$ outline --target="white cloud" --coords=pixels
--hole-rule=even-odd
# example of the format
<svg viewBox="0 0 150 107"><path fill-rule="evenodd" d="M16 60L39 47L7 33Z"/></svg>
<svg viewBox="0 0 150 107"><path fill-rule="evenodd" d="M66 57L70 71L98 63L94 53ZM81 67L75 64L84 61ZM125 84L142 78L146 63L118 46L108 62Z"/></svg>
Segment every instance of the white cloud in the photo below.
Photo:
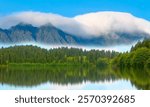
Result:
<svg viewBox="0 0 150 107"><path fill-rule="evenodd" d="M102 12L92 13L81 15L71 18L64 17L56 14L48 13L35 12L29 11L31 12L25 12L15 13L8 16L2 17L0 19L0 27L3 28L8 28L17 24L21 22L27 23L31 24L35 26L40 26L45 24L50 23L56 27L64 31L74 35L86 37L96 37L107 34L112 36L112 38L118 38L118 35L115 34L115 32L122 32L135 33L133 32L139 33L143 33L150 34L150 22L144 19L138 18L128 13L116 12Z"/></svg>
<svg viewBox="0 0 150 107"><path fill-rule="evenodd" d="M29 11L31 12L24 12L11 14L11 15L0 18L0 27L3 28L10 28L10 27L20 23L21 22L27 23L29 24L33 24L31 25L36 26L38 27L42 25L44 25L50 23L56 27L60 29L69 33L77 35L81 35L86 34L83 29L81 24L79 23L75 20L71 18L64 17L56 14L48 13L35 12Z"/></svg>
<svg viewBox="0 0 150 107"><path fill-rule="evenodd" d="M90 27L89 33L90 31L93 35L98 36L101 34L108 34L114 32L127 32L132 33L137 32L141 32L150 34L150 22L140 18L135 17L132 15L128 13L116 12L96 12L98 13L93 13L77 16L74 19L81 23L82 24L88 26L88 30Z"/></svg>

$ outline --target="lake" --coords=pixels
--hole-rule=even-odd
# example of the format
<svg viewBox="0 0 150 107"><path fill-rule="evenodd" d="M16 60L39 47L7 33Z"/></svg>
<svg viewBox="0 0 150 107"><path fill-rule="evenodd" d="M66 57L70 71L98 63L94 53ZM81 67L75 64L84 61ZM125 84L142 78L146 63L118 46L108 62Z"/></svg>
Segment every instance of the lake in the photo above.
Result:
<svg viewBox="0 0 150 107"><path fill-rule="evenodd" d="M75 66L77 67L71 66L60 66L39 67L33 66L35 67L29 66L16 66L14 67L1 67L0 70L0 90L149 90L150 88L150 72L145 70L125 69L124 70L118 69L112 69L111 67L105 68L85 67Z"/></svg>

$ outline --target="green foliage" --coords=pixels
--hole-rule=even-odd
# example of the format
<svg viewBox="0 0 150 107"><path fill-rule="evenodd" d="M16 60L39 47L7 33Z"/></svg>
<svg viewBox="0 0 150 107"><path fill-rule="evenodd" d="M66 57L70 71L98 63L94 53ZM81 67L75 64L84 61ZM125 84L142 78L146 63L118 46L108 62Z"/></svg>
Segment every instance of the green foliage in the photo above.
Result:
<svg viewBox="0 0 150 107"><path fill-rule="evenodd" d="M109 59L107 58L98 58L97 63L97 67L107 67L109 64Z"/></svg>
<svg viewBox="0 0 150 107"><path fill-rule="evenodd" d="M147 61L150 57L150 49L146 48L140 48L138 49L137 49L132 59L132 65L135 67L139 67L144 68L144 66L145 66Z"/></svg>
<svg viewBox="0 0 150 107"><path fill-rule="evenodd" d="M149 58L150 60L150 40L148 39L149 40L145 40L142 42L138 42L135 46L130 49L132 50L128 53L126 53L120 54L120 55L113 59L113 63L111 63L115 66L121 67L122 68L127 67L142 68L146 68L150 66L149 61L150 63Z"/></svg>
<svg viewBox="0 0 150 107"><path fill-rule="evenodd" d="M150 57L146 62L146 66L149 70L150 68Z"/></svg>
<svg viewBox="0 0 150 107"><path fill-rule="evenodd" d="M15 47L1 48L0 51L0 65L5 65L13 63L47 63L55 65L55 64L60 65L58 64L69 65L90 65L88 64L96 65L97 61L97 59L102 58L106 58L111 59L115 57L119 53L112 51L108 51L100 50L102 51L96 50L92 50L88 51L80 49L74 48L65 48L65 47L53 49L48 50L39 48L40 47L34 46L13 46Z"/></svg>
<svg viewBox="0 0 150 107"><path fill-rule="evenodd" d="M135 46L131 48L131 52L134 51L135 51L140 48L144 47L150 49L150 39L145 39L141 42L139 41Z"/></svg>

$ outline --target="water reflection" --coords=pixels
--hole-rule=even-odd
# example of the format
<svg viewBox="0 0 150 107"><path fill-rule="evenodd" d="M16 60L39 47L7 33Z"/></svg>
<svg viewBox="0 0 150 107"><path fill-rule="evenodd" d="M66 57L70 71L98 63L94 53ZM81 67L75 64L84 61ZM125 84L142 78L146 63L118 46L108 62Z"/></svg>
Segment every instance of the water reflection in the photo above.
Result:
<svg viewBox="0 0 150 107"><path fill-rule="evenodd" d="M150 72L148 71L144 71L129 69L120 70L118 69L104 68L84 67L74 67L68 66L57 67L59 66L51 67L39 67L33 66L35 67L29 66L24 67L18 66L20 67L1 67L0 70L0 89L9 89L10 87L13 89L57 89L62 89L64 88L69 89L69 87L73 87L70 89L78 89L74 87L80 87L80 89L103 89L105 90L108 85L108 83L110 87L107 87L107 89L131 89L136 87L136 89L150 89Z"/></svg>
<svg viewBox="0 0 150 107"><path fill-rule="evenodd" d="M127 79L125 80L130 80L132 85L134 85L137 89L144 90L150 90L150 70L146 69L145 70L141 69L135 69L131 68L129 69L125 68L127 69L121 69L117 70L116 75L120 78Z"/></svg>

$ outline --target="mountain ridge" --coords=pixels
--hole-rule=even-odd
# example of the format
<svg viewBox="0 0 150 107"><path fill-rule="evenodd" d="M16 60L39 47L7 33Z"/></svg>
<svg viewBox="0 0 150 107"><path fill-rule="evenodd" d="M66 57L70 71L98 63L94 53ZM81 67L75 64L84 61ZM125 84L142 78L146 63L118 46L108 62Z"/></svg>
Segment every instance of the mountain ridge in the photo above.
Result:
<svg viewBox="0 0 150 107"><path fill-rule="evenodd" d="M113 35L104 35L97 37L90 38L86 38L75 35L69 34L57 28L51 24L50 23L43 25L39 27L36 27L31 24L21 23L18 24L8 29L1 29L0 27L0 43L4 44L7 43L11 43L13 44L25 42L35 42L44 44L59 45L94 45L103 46L121 44L128 44L133 42L134 41L140 40L144 36L149 38L148 34L142 33L135 33L131 34L127 32L117 32ZM114 38L112 41L112 36L114 36ZM142 36L140 35L144 35ZM120 36L117 36L118 35ZM138 35L140 36L137 36Z"/></svg>
<svg viewBox="0 0 150 107"><path fill-rule="evenodd" d="M3 43L13 43L30 42L35 42L51 44L66 44L70 42L71 41L75 43L72 38L73 38L72 36L60 30L49 24L44 25L39 27L35 27L30 24L27 24L21 23L8 29L1 29L0 27L0 42ZM71 38L66 38L69 37Z"/></svg>

